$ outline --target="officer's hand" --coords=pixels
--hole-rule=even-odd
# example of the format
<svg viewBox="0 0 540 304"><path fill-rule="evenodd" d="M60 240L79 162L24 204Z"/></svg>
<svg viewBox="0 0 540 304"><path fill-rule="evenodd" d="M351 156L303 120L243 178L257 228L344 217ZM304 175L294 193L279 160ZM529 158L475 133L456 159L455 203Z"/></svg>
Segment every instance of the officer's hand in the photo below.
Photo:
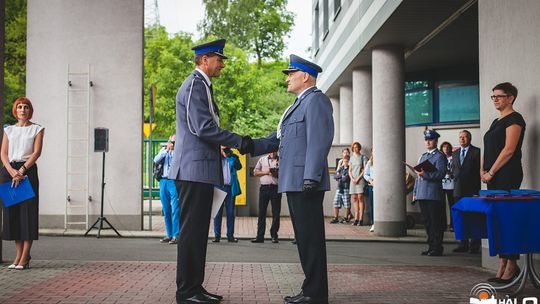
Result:
<svg viewBox="0 0 540 304"><path fill-rule="evenodd" d="M253 154L254 152L254 142L250 136L243 136L242 139L241 145L239 151L242 154L246 154L248 153Z"/></svg>
<svg viewBox="0 0 540 304"><path fill-rule="evenodd" d="M307 193L312 193L316 191L319 185L319 182L314 180L306 179L303 182L303 191Z"/></svg>

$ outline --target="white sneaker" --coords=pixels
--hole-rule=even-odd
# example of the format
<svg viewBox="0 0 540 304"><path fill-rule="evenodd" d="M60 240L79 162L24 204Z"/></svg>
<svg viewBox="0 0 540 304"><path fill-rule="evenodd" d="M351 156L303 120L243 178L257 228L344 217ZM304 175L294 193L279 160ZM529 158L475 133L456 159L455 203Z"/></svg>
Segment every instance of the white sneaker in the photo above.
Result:
<svg viewBox="0 0 540 304"><path fill-rule="evenodd" d="M372 225L369 230L369 232L374 232L374 225Z"/></svg>

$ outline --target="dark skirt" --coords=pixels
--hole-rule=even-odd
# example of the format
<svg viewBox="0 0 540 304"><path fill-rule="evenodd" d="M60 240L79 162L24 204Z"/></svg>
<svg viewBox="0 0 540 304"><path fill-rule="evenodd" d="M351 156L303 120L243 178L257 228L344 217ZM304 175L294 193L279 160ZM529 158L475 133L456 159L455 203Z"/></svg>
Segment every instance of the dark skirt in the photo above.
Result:
<svg viewBox="0 0 540 304"><path fill-rule="evenodd" d="M3 240L38 240L39 214L39 189L38 170L36 165L32 165L25 173L28 177L33 190L36 196L33 198L7 208L3 207ZM5 168L4 166L0 170L0 183L4 183L13 180ZM13 168L18 169L25 163L21 162L11 164Z"/></svg>

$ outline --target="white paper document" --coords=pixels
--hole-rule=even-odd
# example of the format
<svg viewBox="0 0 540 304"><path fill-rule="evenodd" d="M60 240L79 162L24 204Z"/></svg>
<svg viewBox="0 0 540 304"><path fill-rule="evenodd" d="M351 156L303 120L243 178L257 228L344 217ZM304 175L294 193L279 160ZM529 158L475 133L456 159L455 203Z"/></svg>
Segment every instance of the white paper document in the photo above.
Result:
<svg viewBox="0 0 540 304"><path fill-rule="evenodd" d="M211 214L211 219L214 219L220 208L224 202L225 198L226 198L227 192L224 191L215 187L214 186L214 191L213 198Z"/></svg>

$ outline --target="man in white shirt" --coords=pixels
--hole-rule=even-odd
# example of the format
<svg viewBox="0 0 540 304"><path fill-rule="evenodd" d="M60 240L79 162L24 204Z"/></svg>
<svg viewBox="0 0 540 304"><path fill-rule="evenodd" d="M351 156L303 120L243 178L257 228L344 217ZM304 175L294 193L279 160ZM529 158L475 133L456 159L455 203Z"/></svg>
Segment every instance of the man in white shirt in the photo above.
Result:
<svg viewBox="0 0 540 304"><path fill-rule="evenodd" d="M278 192L278 157L277 152L273 152L260 158L255 166L253 174L257 177L260 177L260 182L261 184L259 192L258 217L258 225L256 238L251 240L252 243L263 243L266 226L266 213L269 201L271 202L272 212L272 224L270 230L270 232L272 243L278 243L278 232L280 224L281 201L282 195Z"/></svg>

